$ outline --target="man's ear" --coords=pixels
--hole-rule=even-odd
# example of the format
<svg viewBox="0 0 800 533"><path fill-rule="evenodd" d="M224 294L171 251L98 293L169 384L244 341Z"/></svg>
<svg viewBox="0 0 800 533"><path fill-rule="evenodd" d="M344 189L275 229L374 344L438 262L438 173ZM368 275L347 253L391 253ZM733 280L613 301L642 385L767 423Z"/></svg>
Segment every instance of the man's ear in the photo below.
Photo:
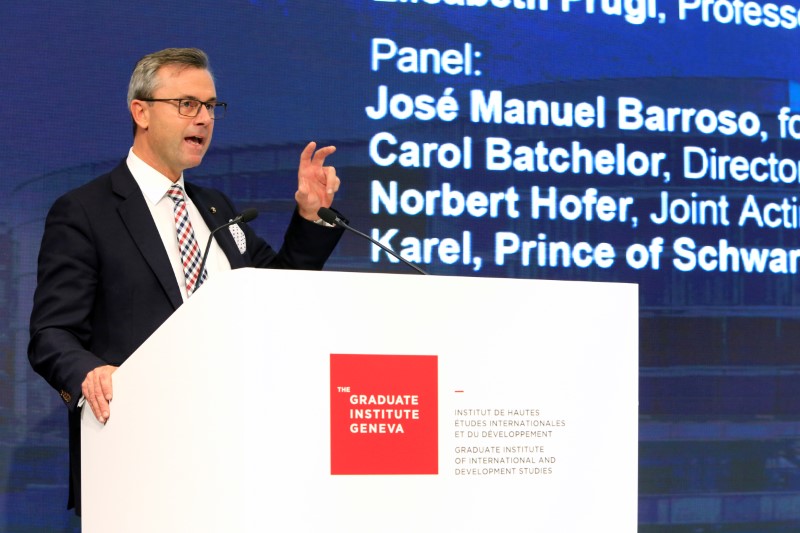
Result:
<svg viewBox="0 0 800 533"><path fill-rule="evenodd" d="M148 128L150 119L149 115L150 111L150 107L147 103L140 100L132 100L130 107L130 110L132 118L139 128L145 130Z"/></svg>

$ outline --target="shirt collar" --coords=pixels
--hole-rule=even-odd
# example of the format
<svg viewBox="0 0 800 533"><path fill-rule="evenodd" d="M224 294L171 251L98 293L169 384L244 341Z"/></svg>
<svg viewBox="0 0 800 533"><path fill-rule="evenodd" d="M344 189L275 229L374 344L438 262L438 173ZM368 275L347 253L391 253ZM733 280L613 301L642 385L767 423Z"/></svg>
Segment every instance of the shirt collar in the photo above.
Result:
<svg viewBox="0 0 800 533"><path fill-rule="evenodd" d="M126 162L130 171L141 190L148 204L153 205L157 204L166 194L173 183L170 179L165 176L146 163L135 154L131 147ZM183 173L177 183L185 190Z"/></svg>

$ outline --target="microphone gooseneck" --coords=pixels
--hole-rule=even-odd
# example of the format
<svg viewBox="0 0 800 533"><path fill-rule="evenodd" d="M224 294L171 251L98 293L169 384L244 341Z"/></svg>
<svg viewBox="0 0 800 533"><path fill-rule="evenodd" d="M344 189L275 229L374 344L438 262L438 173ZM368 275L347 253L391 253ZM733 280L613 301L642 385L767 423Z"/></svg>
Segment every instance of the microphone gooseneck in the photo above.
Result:
<svg viewBox="0 0 800 533"><path fill-rule="evenodd" d="M393 250L367 235L353 228L340 218L335 211L325 207L321 207L318 211L318 216L324 221L329 224L334 224L342 227L366 239L373 244L379 247L419 273L425 275L429 275L426 271L402 257Z"/></svg>

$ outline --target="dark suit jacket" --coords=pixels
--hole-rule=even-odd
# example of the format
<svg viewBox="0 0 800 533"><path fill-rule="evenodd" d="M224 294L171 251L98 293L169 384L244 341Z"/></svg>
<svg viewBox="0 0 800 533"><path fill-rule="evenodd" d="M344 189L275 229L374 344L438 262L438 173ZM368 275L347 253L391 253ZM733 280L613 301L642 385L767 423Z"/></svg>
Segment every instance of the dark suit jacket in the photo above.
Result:
<svg viewBox="0 0 800 533"><path fill-rule="evenodd" d="M30 325L31 338L28 353L33 368L57 390L69 409L70 461L70 496L68 506L80 513L80 431L78 401L81 395L81 385L87 373L98 366L122 364L182 303L182 297L166 252L142 193L124 161L114 170L59 198L48 213L38 263L38 279ZM286 232L282 248L277 252L244 224L242 228L247 238L247 251L242 255L228 230L218 231L215 237L233 268L247 267L321 269L344 230L327 228L305 220L295 212ZM238 214L228 198L220 192L186 183L186 191L211 229L222 225Z"/></svg>

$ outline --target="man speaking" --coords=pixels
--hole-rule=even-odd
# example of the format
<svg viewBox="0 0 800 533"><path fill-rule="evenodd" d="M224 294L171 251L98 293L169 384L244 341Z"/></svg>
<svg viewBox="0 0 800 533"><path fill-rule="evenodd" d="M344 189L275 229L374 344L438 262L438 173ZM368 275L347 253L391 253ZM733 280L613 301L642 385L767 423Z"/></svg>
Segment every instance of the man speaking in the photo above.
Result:
<svg viewBox="0 0 800 533"><path fill-rule="evenodd" d="M208 58L202 50L170 48L145 56L136 64L128 88L128 104L133 122L134 140L127 157L114 170L62 196L53 205L47 217L38 262L38 275L30 326L31 338L27 354L33 367L59 394L69 409L70 491L68 507L80 514L80 402L82 397L102 424L111 416L112 373L188 298L217 273L240 267L321 269L344 231L317 220L319 207L330 207L340 182L333 167L323 165L335 147L317 148L312 141L300 154L295 208L281 247L277 252L243 223L215 233L206 264L202 264L203 247L212 231L240 214L227 197L219 191L185 183L183 170L199 166L209 147L216 121L224 117L227 104L218 100Z"/></svg>

